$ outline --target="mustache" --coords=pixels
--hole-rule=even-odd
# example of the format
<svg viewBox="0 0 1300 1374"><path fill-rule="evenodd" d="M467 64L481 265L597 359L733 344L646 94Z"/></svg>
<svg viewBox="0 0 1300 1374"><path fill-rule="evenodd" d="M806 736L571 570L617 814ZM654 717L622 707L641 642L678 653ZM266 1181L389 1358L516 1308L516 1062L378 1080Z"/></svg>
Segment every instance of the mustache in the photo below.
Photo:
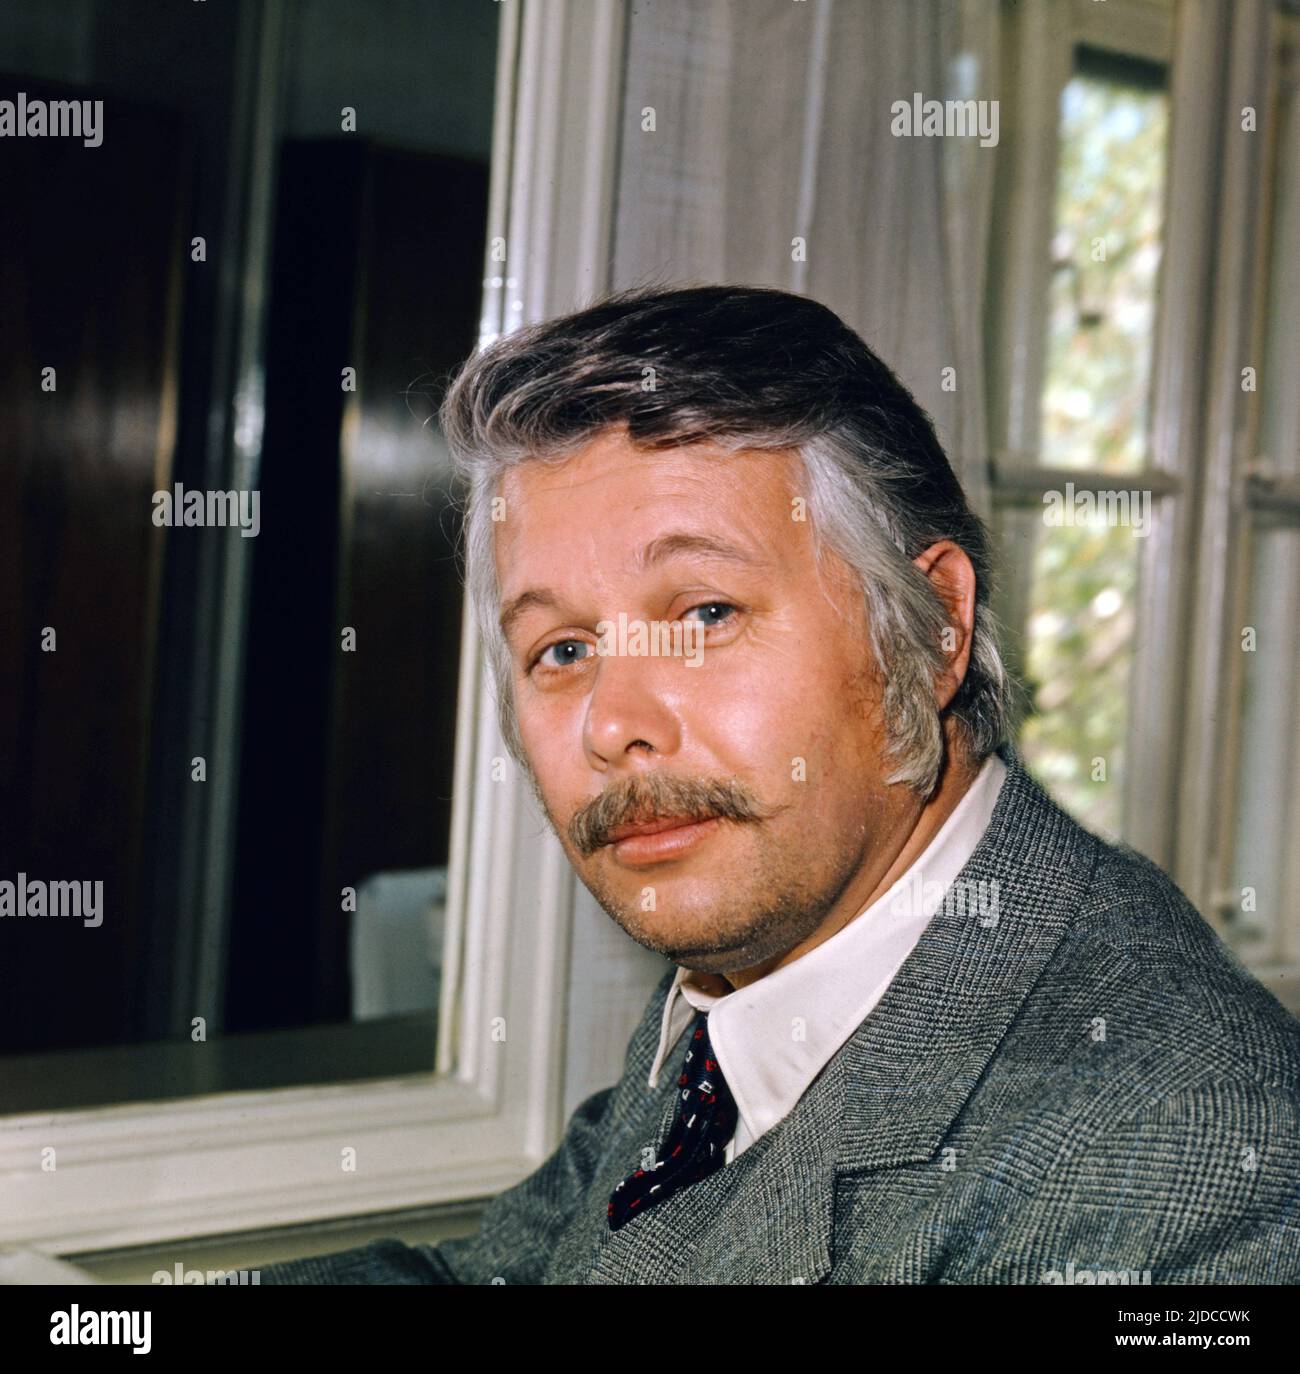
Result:
<svg viewBox="0 0 1300 1374"><path fill-rule="evenodd" d="M750 787L739 779L704 779L684 777L657 771L642 777L625 778L605 790L571 817L566 828L572 846L586 858L609 842L609 833L618 826L651 822L658 819L679 818L697 821L718 818L742 822L766 819L780 808L766 808Z"/></svg>

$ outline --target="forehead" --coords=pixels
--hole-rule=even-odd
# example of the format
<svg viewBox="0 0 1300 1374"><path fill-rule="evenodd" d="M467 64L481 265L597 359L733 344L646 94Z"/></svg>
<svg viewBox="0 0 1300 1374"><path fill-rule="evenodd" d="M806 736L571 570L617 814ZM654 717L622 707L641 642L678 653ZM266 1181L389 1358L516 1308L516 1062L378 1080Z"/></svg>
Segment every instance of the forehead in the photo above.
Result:
<svg viewBox="0 0 1300 1374"><path fill-rule="evenodd" d="M504 499L504 518L495 525L495 555L502 586L517 579L530 561L559 559L612 571L640 566L644 547L670 530L716 536L743 545L773 561L797 555L798 546L806 537L806 523L791 519L799 464L793 453L742 449L731 454L707 445L665 450L639 450L616 430L600 436L563 462L528 462L504 474L497 493Z"/></svg>

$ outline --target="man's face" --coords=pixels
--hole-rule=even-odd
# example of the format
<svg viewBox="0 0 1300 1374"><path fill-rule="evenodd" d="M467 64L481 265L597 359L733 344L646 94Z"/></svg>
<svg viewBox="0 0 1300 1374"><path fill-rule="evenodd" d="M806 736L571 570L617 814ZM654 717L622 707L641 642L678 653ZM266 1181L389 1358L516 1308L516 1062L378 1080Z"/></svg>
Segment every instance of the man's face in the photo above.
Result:
<svg viewBox="0 0 1300 1374"><path fill-rule="evenodd" d="M638 451L620 430L609 430L563 464L525 463L502 479L506 518L496 526L496 561L510 648L519 729L539 797L577 873L605 910L633 939L693 969L725 973L773 962L829 922L844 923L861 908L863 868L919 804L902 787L886 787L879 681L867 643L862 599L845 564L829 555L818 570L810 525L795 500L799 462L790 454L750 451L725 456L709 448ZM702 822L619 839L629 826L686 818ZM675 623L678 639L662 634L659 656L648 652L656 627ZM601 621L617 625L625 615L629 634L601 636Z"/></svg>

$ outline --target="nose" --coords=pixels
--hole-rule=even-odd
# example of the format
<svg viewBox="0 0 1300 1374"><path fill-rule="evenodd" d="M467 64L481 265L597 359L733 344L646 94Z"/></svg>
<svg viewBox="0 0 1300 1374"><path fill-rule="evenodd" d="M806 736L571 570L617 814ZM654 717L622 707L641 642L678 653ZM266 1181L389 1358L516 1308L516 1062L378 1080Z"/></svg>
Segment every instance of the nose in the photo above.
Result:
<svg viewBox="0 0 1300 1374"><path fill-rule="evenodd" d="M593 767L600 771L638 766L654 757L675 755L683 744L680 705L670 687L671 660L642 657L609 655L601 658L589 699L584 726L584 748Z"/></svg>

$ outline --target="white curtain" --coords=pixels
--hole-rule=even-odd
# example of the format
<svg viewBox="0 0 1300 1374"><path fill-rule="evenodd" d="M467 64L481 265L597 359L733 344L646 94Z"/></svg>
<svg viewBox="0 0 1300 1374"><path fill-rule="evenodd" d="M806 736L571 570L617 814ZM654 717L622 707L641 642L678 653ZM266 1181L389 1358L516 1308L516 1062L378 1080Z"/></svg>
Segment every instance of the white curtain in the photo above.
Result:
<svg viewBox="0 0 1300 1374"><path fill-rule="evenodd" d="M637 0L629 17L626 98L613 255L613 285L728 282L778 286L817 298L836 310L900 376L935 422L946 451L976 510L989 515L983 345L985 265L996 149L973 137L897 137L891 131L893 102L912 98L993 100L997 95L998 3L990 0ZM793 239L806 242L806 261L795 260Z"/></svg>

